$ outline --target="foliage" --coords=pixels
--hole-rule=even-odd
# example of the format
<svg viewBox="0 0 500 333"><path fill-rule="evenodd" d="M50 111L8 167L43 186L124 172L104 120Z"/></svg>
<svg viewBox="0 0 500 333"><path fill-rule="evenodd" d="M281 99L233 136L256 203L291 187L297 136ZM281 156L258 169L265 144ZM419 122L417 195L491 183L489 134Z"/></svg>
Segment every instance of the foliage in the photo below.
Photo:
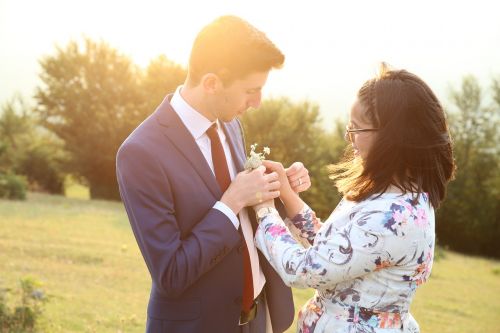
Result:
<svg viewBox="0 0 500 333"><path fill-rule="evenodd" d="M63 193L63 185L64 173L62 169L63 163L65 157L61 149L61 145L52 134L41 128L38 124L38 120L22 98L18 96L14 96L11 100L4 104L0 113L0 172L22 175L27 179L30 190L37 190L57 194Z"/></svg>
<svg viewBox="0 0 500 333"><path fill-rule="evenodd" d="M19 162L23 155L23 149L25 145L30 139L29 134L32 127L32 121L28 114L28 109L23 99L19 95L15 96L9 101L3 104L0 114L0 171L12 170Z"/></svg>
<svg viewBox="0 0 500 333"><path fill-rule="evenodd" d="M26 200L26 192L27 186L25 178L11 173L0 173L0 198L4 198L16 200Z"/></svg>
<svg viewBox="0 0 500 333"><path fill-rule="evenodd" d="M477 81L473 76L464 77L460 90L452 90L451 96L455 109L449 113L451 132L454 139L454 150L457 166L457 172L456 179L449 185L447 198L442 207L438 212L436 228L438 238L443 245L447 245L452 249L458 250L469 253L488 255L500 258L500 249L497 244L500 237L500 156L499 152L500 132L500 88L498 81L494 81L492 86L493 102L486 105L482 90Z"/></svg>
<svg viewBox="0 0 500 333"><path fill-rule="evenodd" d="M12 308L7 305L7 296L11 291L8 289L0 289L0 333L20 333L37 332L37 323L42 313L44 303L48 300L44 293L39 287L42 286L40 282L31 277L26 277L20 280L20 302Z"/></svg>
<svg viewBox="0 0 500 333"><path fill-rule="evenodd" d="M163 55L161 55L152 60L146 69L141 82L141 88L145 105L144 111L146 116L154 110L162 101L167 93L171 93L184 81L187 74L186 69L179 65L173 62Z"/></svg>
<svg viewBox="0 0 500 333"><path fill-rule="evenodd" d="M119 199L115 171L115 156L119 146L135 127L152 112L153 105L157 105L166 92L171 92L184 79L185 70L162 57L152 61L145 73L128 58L104 42L96 42L86 38L81 45L73 40L64 48L58 48L55 55L47 56L40 61L42 72L40 77L44 84L37 89L36 98L38 102L37 110L43 121L43 125L64 141L64 146L70 157L69 168L78 176L84 177L89 185L92 198Z"/></svg>

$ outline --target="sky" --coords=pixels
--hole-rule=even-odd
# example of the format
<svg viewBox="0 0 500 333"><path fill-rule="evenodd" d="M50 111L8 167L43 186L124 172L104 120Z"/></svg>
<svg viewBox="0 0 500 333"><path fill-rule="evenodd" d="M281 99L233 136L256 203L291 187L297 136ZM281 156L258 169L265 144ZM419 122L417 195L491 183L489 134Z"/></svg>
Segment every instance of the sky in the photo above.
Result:
<svg viewBox="0 0 500 333"><path fill-rule="evenodd" d="M286 56L285 67L271 73L264 91L264 98L286 96L297 102L307 100L318 104L325 127L332 128L336 117L346 117L360 86L375 74L380 62L384 61L397 68L406 69L418 75L432 87L444 105L449 105L449 89L459 87L462 78L469 74L475 75L486 89L493 77L500 77L500 4L493 0L457 1L441 0L399 1L379 0L324 1L232 0L121 1L109 0L43 0L0 0L0 103L4 103L17 92L29 100L40 83L38 77L40 70L38 60L45 56L54 54L57 45L63 47L71 40L80 40L84 37L105 41L143 67L161 54L186 67L193 39L202 27L220 15L232 14L242 17L267 34Z"/></svg>

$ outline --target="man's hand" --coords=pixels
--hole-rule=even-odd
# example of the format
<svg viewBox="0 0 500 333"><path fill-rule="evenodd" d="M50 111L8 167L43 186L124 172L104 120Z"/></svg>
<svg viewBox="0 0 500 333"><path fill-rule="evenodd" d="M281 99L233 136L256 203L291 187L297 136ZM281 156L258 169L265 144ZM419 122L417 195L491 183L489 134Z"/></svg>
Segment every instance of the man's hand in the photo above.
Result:
<svg viewBox="0 0 500 333"><path fill-rule="evenodd" d="M266 169L263 165L252 171L244 171L239 173L235 178L220 200L235 212L237 215L243 207L252 206L271 200L280 196L280 192L279 190L281 185L279 180L278 174L274 172L267 174L265 173Z"/></svg>
<svg viewBox="0 0 500 333"><path fill-rule="evenodd" d="M303 192L307 190L311 187L311 181L309 176L309 172L301 162L294 162L289 168L285 169L289 184L294 192L297 193Z"/></svg>

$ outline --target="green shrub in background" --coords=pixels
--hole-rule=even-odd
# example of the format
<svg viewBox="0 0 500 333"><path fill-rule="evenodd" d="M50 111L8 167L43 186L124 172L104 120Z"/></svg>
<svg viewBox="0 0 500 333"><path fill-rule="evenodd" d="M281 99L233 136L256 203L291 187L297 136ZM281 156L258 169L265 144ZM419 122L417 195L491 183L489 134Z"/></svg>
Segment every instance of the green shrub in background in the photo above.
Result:
<svg viewBox="0 0 500 333"><path fill-rule="evenodd" d="M21 176L16 175L12 173L0 173L0 198L12 199L15 200L26 200L26 195L27 183L25 178Z"/></svg>
<svg viewBox="0 0 500 333"><path fill-rule="evenodd" d="M29 190L34 191L47 192L53 194L64 194L63 186L65 174L63 168L66 158L62 143L52 134L39 125L39 120L22 97L15 95L8 101L0 106L0 174L10 173L24 176Z"/></svg>
<svg viewBox="0 0 500 333"><path fill-rule="evenodd" d="M38 287L42 286L40 282L31 277L26 277L20 280L20 298L19 302L10 307L7 303L9 294L14 293L9 290L11 289L0 289L0 333L20 333L37 332L37 322L42 314L43 306L47 299L43 291Z"/></svg>
<svg viewBox="0 0 500 333"><path fill-rule="evenodd" d="M62 166L64 159L64 153L57 150L57 145L53 142L45 142L41 140L26 149L24 156L20 159L15 171L18 174L25 175L28 182L30 191L47 192L51 194L64 194L64 174L62 170Z"/></svg>

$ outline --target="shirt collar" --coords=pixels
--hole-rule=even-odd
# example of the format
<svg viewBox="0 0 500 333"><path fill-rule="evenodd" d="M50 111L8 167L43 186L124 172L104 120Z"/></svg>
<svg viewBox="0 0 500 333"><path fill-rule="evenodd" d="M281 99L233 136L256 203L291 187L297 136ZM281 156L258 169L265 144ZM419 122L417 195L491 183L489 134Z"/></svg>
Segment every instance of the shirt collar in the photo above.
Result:
<svg viewBox="0 0 500 333"><path fill-rule="evenodd" d="M212 122L191 106L189 105L181 95L181 91L183 86L181 84L176 90L170 102L171 105L174 110L179 116L186 127L194 138L196 140L203 136L210 126L216 122ZM220 126L218 123L218 127Z"/></svg>

